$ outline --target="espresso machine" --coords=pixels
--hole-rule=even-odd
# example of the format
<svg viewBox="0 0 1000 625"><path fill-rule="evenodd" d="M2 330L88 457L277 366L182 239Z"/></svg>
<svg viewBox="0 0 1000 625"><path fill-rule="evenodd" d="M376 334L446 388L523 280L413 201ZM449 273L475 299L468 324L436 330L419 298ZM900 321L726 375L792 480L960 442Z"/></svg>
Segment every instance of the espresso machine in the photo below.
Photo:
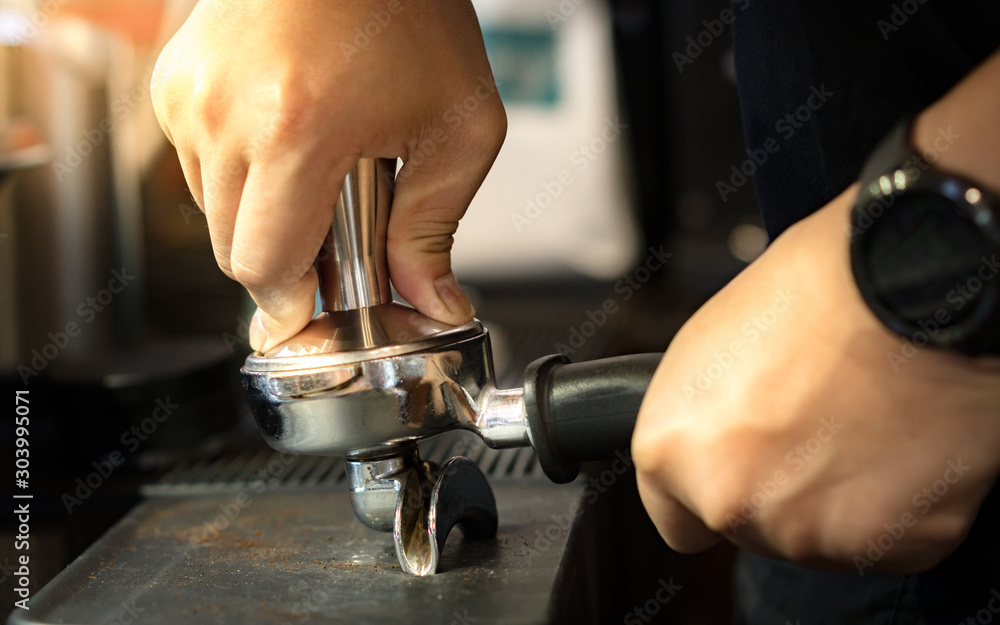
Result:
<svg viewBox="0 0 1000 625"><path fill-rule="evenodd" d="M178 467L142 490L146 499L31 599L31 611L15 610L7 623L207 622L376 622L423 622L446 606L459 618L503 617L502 622L540 622L586 615L587 603L572 600L599 566L564 557L566 553L583 554L601 544L579 529L598 487L602 492L628 472L630 439L637 412L661 354L632 355L573 363L562 353L537 359L524 371L520 388L499 387L489 331L478 319L457 327L436 321L393 299L385 264L386 227L391 200L395 161L363 158L346 178L334 212L334 224L317 259L324 309L298 335L266 353L251 353L241 370L247 401L258 428L235 445L236 456ZM582 462L603 459L615 461L591 486L577 479ZM446 540L456 524L467 540ZM262 436L275 451L262 452L256 444Z"/></svg>

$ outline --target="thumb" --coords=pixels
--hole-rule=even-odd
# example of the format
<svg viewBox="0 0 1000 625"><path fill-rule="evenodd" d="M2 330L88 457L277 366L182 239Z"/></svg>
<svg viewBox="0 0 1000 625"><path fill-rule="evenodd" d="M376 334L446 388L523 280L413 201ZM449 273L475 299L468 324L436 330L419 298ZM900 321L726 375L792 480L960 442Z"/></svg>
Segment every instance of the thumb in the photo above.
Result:
<svg viewBox="0 0 1000 625"><path fill-rule="evenodd" d="M451 267L451 249L458 224L492 164L499 147L498 142L495 150L490 149L486 158L457 168L451 159L428 159L419 163L413 158L399 172L388 227L387 258L390 277L397 291L420 312L436 320L453 325L461 325L471 320L476 312L459 286Z"/></svg>

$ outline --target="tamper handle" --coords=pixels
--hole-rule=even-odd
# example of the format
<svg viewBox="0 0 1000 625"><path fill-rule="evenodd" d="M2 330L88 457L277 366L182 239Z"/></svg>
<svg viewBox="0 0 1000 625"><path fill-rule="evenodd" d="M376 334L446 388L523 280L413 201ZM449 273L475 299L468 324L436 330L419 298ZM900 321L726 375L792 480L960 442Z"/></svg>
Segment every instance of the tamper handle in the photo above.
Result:
<svg viewBox="0 0 1000 625"><path fill-rule="evenodd" d="M395 159L362 158L346 177L339 199L335 207L333 224L315 263L318 272L323 309L328 312L361 309L391 302L392 298L386 260L387 226L392 199L395 168Z"/></svg>

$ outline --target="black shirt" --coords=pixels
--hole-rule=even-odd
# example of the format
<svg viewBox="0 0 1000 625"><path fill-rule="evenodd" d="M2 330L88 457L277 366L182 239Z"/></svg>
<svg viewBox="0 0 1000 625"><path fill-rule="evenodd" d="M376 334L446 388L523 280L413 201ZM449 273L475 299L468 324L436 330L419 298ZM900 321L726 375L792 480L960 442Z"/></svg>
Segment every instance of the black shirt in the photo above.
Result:
<svg viewBox="0 0 1000 625"><path fill-rule="evenodd" d="M941 96L1000 45L1000 3L995 0L841 0L826 2L803 0L762 0L735 11L734 36L737 75L748 149L760 148L769 140L776 141L777 149L753 176L768 232L774 238L790 225L826 204L856 179L869 151L904 113L919 111Z"/></svg>

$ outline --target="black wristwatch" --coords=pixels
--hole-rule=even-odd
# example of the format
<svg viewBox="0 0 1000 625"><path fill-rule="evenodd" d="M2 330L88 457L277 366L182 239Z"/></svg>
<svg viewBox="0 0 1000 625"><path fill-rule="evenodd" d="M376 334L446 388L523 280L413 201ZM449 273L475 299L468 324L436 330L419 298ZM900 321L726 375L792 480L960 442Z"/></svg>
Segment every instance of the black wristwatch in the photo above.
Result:
<svg viewBox="0 0 1000 625"><path fill-rule="evenodd" d="M852 269L861 294L873 312L893 331L921 346L930 345L959 350L968 354L1000 353L1000 203L997 196L974 182L935 168L930 152L926 157L916 154L908 142L913 118L903 119L874 150L862 171L860 192L852 214L851 255Z"/></svg>

